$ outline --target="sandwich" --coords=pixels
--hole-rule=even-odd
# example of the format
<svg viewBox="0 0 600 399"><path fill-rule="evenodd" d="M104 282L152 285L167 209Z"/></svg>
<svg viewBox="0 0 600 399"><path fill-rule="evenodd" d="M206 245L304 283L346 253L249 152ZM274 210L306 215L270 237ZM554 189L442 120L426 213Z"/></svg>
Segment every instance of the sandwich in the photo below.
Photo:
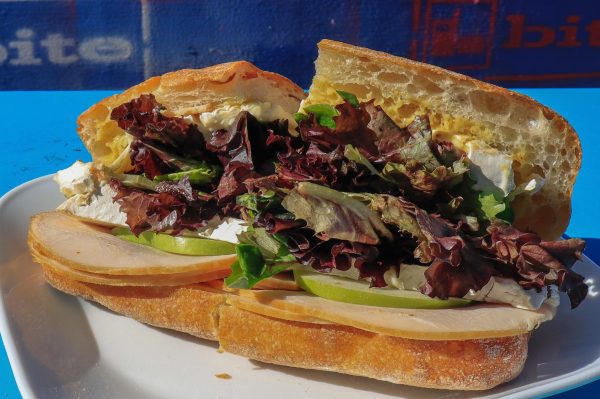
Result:
<svg viewBox="0 0 600 399"><path fill-rule="evenodd" d="M142 322L218 341L224 350L264 362L350 374L419 387L466 390L486 390L517 377L525 363L530 335L541 323L553 319L562 294L574 309L587 297L585 278L571 269L586 245L581 239L559 239L569 222L571 193L580 164L581 150L577 134L560 115L529 98L446 70L358 47L323 39L319 44L316 72L308 94L287 79L242 62L170 73L147 81L96 104L78 118L78 131L94 161L57 172L56 179L67 199L57 210L33 216L29 232L29 248L48 282L61 291L88 299Z"/></svg>

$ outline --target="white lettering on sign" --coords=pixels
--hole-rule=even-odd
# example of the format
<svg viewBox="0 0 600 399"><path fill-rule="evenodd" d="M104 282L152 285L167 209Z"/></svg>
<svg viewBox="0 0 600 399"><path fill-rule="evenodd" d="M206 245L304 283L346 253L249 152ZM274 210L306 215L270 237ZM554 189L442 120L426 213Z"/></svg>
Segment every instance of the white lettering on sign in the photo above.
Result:
<svg viewBox="0 0 600 399"><path fill-rule="evenodd" d="M132 45L128 40L118 37L100 37L102 38L89 39L85 41L80 45L79 50L81 57L93 62L106 63L124 61L128 59L132 52Z"/></svg>
<svg viewBox="0 0 600 399"><path fill-rule="evenodd" d="M34 44L32 40L35 35L34 31L27 28L16 30L15 36L21 40L9 41L9 47L17 50L17 58L12 59L8 62L13 65L41 65L43 60L34 56Z"/></svg>
<svg viewBox="0 0 600 399"><path fill-rule="evenodd" d="M35 40L36 32L28 27L24 27L15 31L15 39L10 41L5 45L0 42L0 66L6 62L10 65L19 66L34 66L46 63L63 66L69 65L81 61L104 64L123 62L129 59L133 53L134 45L130 40L119 36L103 36L86 38L79 43L73 38L66 37L61 33L49 33L39 41Z"/></svg>
<svg viewBox="0 0 600 399"><path fill-rule="evenodd" d="M6 48L4 46L0 45L0 65L4 63L8 57L8 52Z"/></svg>
<svg viewBox="0 0 600 399"><path fill-rule="evenodd" d="M79 60L79 56L72 52L76 44L74 39L70 38L64 38L62 34L49 34L46 38L40 42L41 46L47 49L48 58L51 63L62 65L67 65ZM71 54L66 54L70 50Z"/></svg>

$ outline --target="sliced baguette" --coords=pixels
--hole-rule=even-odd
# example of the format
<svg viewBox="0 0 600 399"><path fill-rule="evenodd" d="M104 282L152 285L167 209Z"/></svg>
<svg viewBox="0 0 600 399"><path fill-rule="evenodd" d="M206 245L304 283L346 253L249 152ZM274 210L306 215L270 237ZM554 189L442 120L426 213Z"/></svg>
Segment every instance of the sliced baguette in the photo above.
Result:
<svg viewBox="0 0 600 399"><path fill-rule="evenodd" d="M374 333L352 327L315 320L311 322L290 320L265 316L226 304L228 294L204 284L175 287L116 287L78 282L55 272L51 265L41 264L46 281L60 291L99 303L111 310L147 324L183 332L205 339L219 341L222 348L226 351L264 362L309 369L323 370L368 377L400 384L439 389L484 390L513 379L522 371L527 355L529 333L500 338L438 341L409 339Z"/></svg>
<svg viewBox="0 0 600 399"><path fill-rule="evenodd" d="M368 377L400 384L437 389L480 390L488 389L514 378L522 371L527 355L529 334L491 339L429 341L388 336L337 324L319 324L285 320L261 315L231 306L223 306L220 311L218 334L221 347L227 351L265 362L301 368L323 370Z"/></svg>
<svg viewBox="0 0 600 399"><path fill-rule="evenodd" d="M166 328L190 334L202 338L213 340L218 340L218 328L219 308L226 302L226 293L203 284L197 284L174 287L143 287L139 286L121 287L79 282L55 271L50 263L41 263L45 279L51 285L62 292L96 302L113 311L144 323L158 327Z"/></svg>
<svg viewBox="0 0 600 399"><path fill-rule="evenodd" d="M342 101L336 90L350 91L362 101L373 99L401 126L409 124L416 115L428 114L435 136L453 141L460 148L469 140L482 140L501 151L512 156L516 183L527 182L535 173L547 179L541 191L532 196L521 195L512 203L516 217L515 225L519 228L533 230L546 239L556 239L566 230L571 212L571 193L581 162L581 147L577 134L568 122L555 112L526 96L440 68L383 53L330 40L324 40L319 43L319 55L316 61L316 72L308 96L303 105L318 103L336 104Z"/></svg>
<svg viewBox="0 0 600 399"><path fill-rule="evenodd" d="M363 306L326 301L341 308L328 313L317 307L311 311L313 305L293 300L280 300L280 291L264 291L263 295L249 291L221 290L221 284L201 283L173 286L115 286L78 281L79 273L68 272L74 265L72 260L68 263L40 254L37 248L44 247L37 241L45 238L37 234L29 234L29 245L35 261L41 265L46 280L60 291L99 303L116 312L151 325L183 332L206 339L218 340L224 350L266 362L304 368L334 371L415 386L449 389L487 389L514 378L522 368L527 355L527 342L532 328L544 319L543 315L511 308L497 309L494 317L511 319L511 324L523 326L517 329L501 327L506 331L485 331L490 317L474 308L470 311L466 308L458 318L470 323L469 330L478 331L475 339L470 331L460 335L460 326L442 321L447 319L445 310L429 311L432 315L420 315L424 310L416 310L404 316L422 319L420 332L392 321L391 327L371 325L372 317L363 315ZM426 336L428 330L439 330L438 322L447 324L443 328L450 328L449 339L442 336ZM124 242L123 250L136 252L140 249L138 244ZM383 318L395 317L401 314L388 308L389 313L381 314ZM41 218L54 217L47 213L34 218L32 223ZM77 237L70 242L75 249L79 246ZM288 291L291 297L304 295ZM498 317L498 311L508 313ZM350 306L357 310L343 310Z"/></svg>
<svg viewBox="0 0 600 399"><path fill-rule="evenodd" d="M145 323L188 333L200 337L219 341L223 349L265 362L358 375L415 386L445 389L488 389L517 376L524 366L530 333L521 331L502 337L427 340L402 337L365 330L285 309L276 309L262 302L255 306L239 307L244 302L232 300L236 292L225 292L210 282L171 287L113 286L79 281L61 268L73 267L39 253L35 235L30 235L30 244L48 282L61 291L100 303L110 309ZM368 50L324 40L320 45L317 72L308 102L339 102L335 89L343 89L357 94L362 101L375 97L399 124L406 125L415 114L429 113L437 135L451 139L459 145L466 139L477 137L514 156L518 181L523 181L533 173L543 174L548 180L546 188L535 197L516 204L519 224L535 229L547 238L563 232L569 217L571 190L580 161L581 151L575 134L563 119L529 99L443 70ZM78 119L79 133L94 160L120 173L130 167L126 149L132 139L109 118L112 108L150 92L167 108L164 113L193 118L226 105L236 106L250 101L267 102L284 107L286 112L294 113L304 96L301 89L281 76L262 71L244 61L193 71L180 71L154 78L94 105ZM533 201L540 202L529 217L524 216L523 209ZM537 152L528 147L534 144L545 149ZM460 130L466 137L449 136ZM566 170L560 181L558 169ZM559 143L550 139L555 137L563 140Z"/></svg>

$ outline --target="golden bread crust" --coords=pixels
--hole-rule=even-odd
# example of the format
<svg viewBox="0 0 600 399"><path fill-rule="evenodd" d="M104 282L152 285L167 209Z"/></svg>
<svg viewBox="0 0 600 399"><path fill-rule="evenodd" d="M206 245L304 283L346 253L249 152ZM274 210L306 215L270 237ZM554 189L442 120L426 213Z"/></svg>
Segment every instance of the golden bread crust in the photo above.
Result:
<svg viewBox="0 0 600 399"><path fill-rule="evenodd" d="M213 340L218 340L218 326L219 310L226 300L226 294L202 284L174 287L120 287L78 282L55 272L52 267L41 263L46 281L57 289L68 294L78 296L98 303L113 311L147 324L183 332L202 338Z"/></svg>
<svg viewBox="0 0 600 399"><path fill-rule="evenodd" d="M444 69L376 51L329 40L319 42L319 56L316 62L316 74L304 104L319 103L338 103L342 101L334 90L345 90L356 94L362 102L374 98L399 125L405 126L417 115L428 114L436 137L452 141L459 147L469 140L481 140L507 154L511 155L517 183L526 182L536 174L545 178L546 182L542 190L533 196L521 195L512 204L515 211L517 228L534 230L545 239L557 239L565 230L570 219L572 189L581 164L581 144L575 131L563 117L529 97Z"/></svg>
<svg viewBox="0 0 600 399"><path fill-rule="evenodd" d="M501 338L454 341L426 341L387 336L336 324L317 324L277 319L260 315L227 305L220 310L219 341L222 348L227 351L265 362L310 369L326 370L368 377L395 383L430 388L472 390L488 389L514 378L521 372L527 356L529 334Z"/></svg>
<svg viewBox="0 0 600 399"><path fill-rule="evenodd" d="M119 287L78 282L55 272L51 266L41 263L46 281L58 290L96 302L111 310L147 324L183 332L202 338L218 341L224 350L264 362L310 369L324 370L367 377L395 383L429 388L471 390L488 389L514 378L521 372L527 356L529 333L500 338L438 341L409 339L374 333L347 326L322 322L306 322L280 319L261 315L227 304L228 294L204 284L175 287Z"/></svg>

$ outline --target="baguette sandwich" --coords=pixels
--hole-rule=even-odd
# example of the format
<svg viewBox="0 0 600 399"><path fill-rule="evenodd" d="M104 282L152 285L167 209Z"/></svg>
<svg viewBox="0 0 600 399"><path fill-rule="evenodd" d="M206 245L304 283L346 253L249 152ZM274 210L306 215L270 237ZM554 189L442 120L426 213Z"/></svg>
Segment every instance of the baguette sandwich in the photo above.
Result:
<svg viewBox="0 0 600 399"><path fill-rule="evenodd" d="M327 370L415 386L441 389L484 390L515 378L523 368L532 331L554 317L562 291L574 309L588 294L584 278L571 269L586 244L580 239L557 240L569 224L571 193L582 155L577 134L561 116L529 98L443 69L326 39L320 43L316 71L308 96L289 80L242 62L175 72L153 78L93 106L78 119L80 137L92 155L93 163L78 163L55 176L67 199L57 210L32 217L28 244L47 281L59 290L88 299L139 321L218 341L222 349L260 361L310 369Z"/></svg>

